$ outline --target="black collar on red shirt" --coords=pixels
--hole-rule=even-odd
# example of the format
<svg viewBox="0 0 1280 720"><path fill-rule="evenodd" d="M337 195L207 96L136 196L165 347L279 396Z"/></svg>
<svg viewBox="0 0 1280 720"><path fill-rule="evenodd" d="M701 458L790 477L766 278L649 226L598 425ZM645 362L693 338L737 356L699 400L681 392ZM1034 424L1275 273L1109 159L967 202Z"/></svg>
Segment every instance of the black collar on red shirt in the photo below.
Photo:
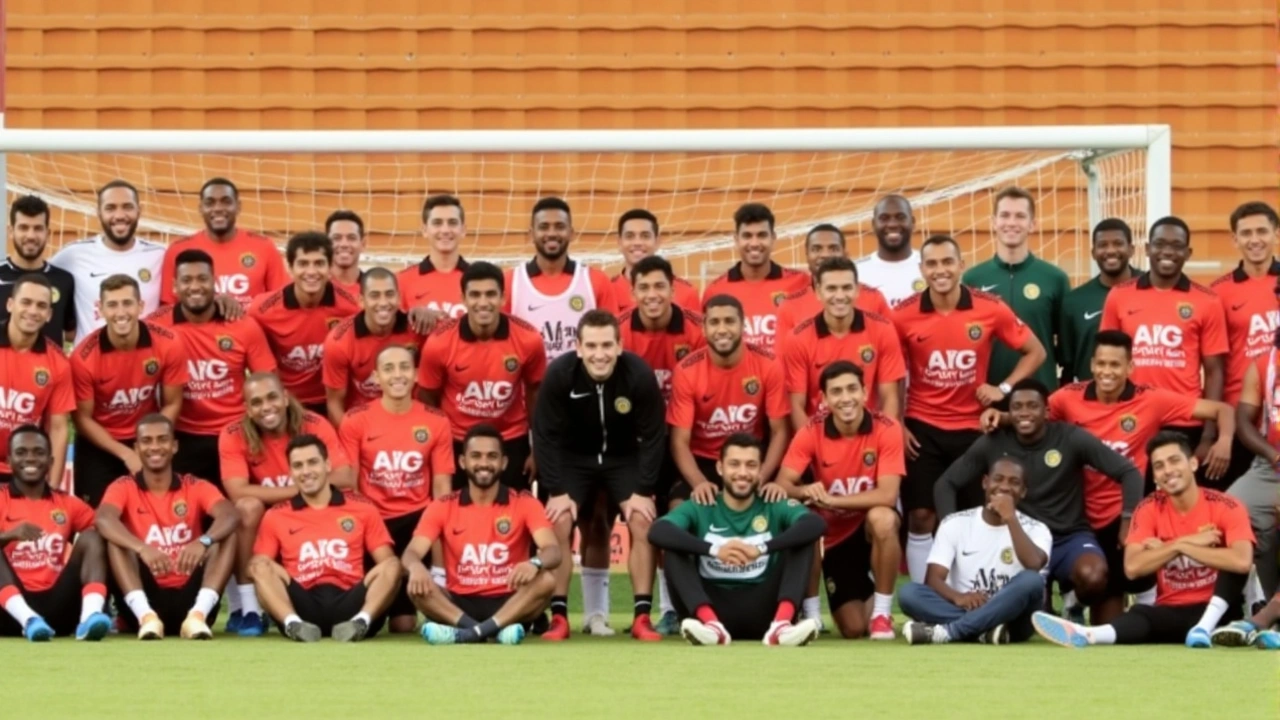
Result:
<svg viewBox="0 0 1280 720"><path fill-rule="evenodd" d="M527 263L525 267L528 277L532 278L544 273L534 258ZM571 259L567 259L562 272L566 274L573 274L576 270L576 262Z"/></svg>
<svg viewBox="0 0 1280 720"><path fill-rule="evenodd" d="M1183 292L1188 292L1191 288L1191 280L1184 274L1180 273L1178 280L1174 284L1173 289ZM1136 286L1140 290L1151 289L1153 286L1150 276L1150 271L1142 273L1138 278Z"/></svg>
<svg viewBox="0 0 1280 720"><path fill-rule="evenodd" d="M365 313L362 312L355 316L354 323L354 330L356 338L362 338L371 335L371 331L366 320ZM397 310L395 319L392 328L392 333L402 333L408 331L408 315L403 311Z"/></svg>
<svg viewBox="0 0 1280 720"><path fill-rule="evenodd" d="M686 320L686 316L680 307L673 304L671 306L672 314L669 322L665 330L668 334L678 335L684 332L684 325ZM632 312L631 325L631 330L638 332L647 332L640 311L638 307Z"/></svg>
<svg viewBox="0 0 1280 720"><path fill-rule="evenodd" d="M8 334L9 320L0 322L0 348L7 347L12 347ZM46 343L44 333L40 332L37 337L32 347L32 351L42 353L46 352Z"/></svg>
<svg viewBox="0 0 1280 720"><path fill-rule="evenodd" d="M494 502L499 505L508 505L510 502L510 492L507 486L500 484ZM469 483L460 490L459 499L459 504L463 506L471 505L473 501L470 494L470 485Z"/></svg>
<svg viewBox="0 0 1280 720"><path fill-rule="evenodd" d="M870 412L864 408L862 419L856 429L856 434L861 435L867 435L871 433L872 429L873 420ZM842 435L837 427L833 416L828 414L824 422L824 434L830 439L840 439Z"/></svg>
<svg viewBox="0 0 1280 720"><path fill-rule="evenodd" d="M961 285L961 289L960 298L956 306L956 310L969 310L973 308L973 297L968 287ZM925 313L930 313L935 311L930 290L927 289L921 293L921 297L919 305L920 312Z"/></svg>
<svg viewBox="0 0 1280 720"><path fill-rule="evenodd" d="M173 309L172 320L173 324L189 323L190 321L185 312L181 304L175 304ZM213 314L211 320L224 321L225 317L215 302Z"/></svg>
<svg viewBox="0 0 1280 720"><path fill-rule="evenodd" d="M145 322L139 321L139 333L136 348L140 348L151 347L153 343L151 332ZM99 348L101 353L111 352L116 350L115 346L110 342L108 330L104 326L99 335Z"/></svg>
<svg viewBox="0 0 1280 720"><path fill-rule="evenodd" d="M458 331L460 339L466 342L477 342L478 340L471 327L466 313L458 319L459 325ZM496 340L505 340L509 338L510 334L510 320L506 314L500 314L498 325L492 338Z"/></svg>
<svg viewBox="0 0 1280 720"><path fill-rule="evenodd" d="M737 282L745 280L742 270L741 261L737 261L727 272L727 280L731 282ZM780 279L783 275L784 268L775 262L770 261L770 269L765 279L770 280Z"/></svg>
<svg viewBox="0 0 1280 720"><path fill-rule="evenodd" d="M829 326L825 320L825 312L820 312L815 318L815 328L818 338L824 338L831 335L831 331ZM855 307L850 332L863 332L865 329L865 320L863 312Z"/></svg>
<svg viewBox="0 0 1280 720"><path fill-rule="evenodd" d="M1127 401L1132 399L1136 393L1136 385L1131 381L1127 380L1123 389L1119 397L1119 401ZM1091 380L1086 386L1083 397L1087 401L1097 401L1098 397L1097 391L1096 382Z"/></svg>
<svg viewBox="0 0 1280 720"><path fill-rule="evenodd" d="M418 266L418 271L419 275L425 275L430 273L439 271L433 264L429 255L427 255ZM460 271L464 271L468 268L470 263L460 256L457 262L456 269Z"/></svg>
<svg viewBox="0 0 1280 720"><path fill-rule="evenodd" d="M1244 264L1242 260L1232 273L1231 276L1234 282L1241 283L1248 281L1250 279L1244 268ZM1280 259L1274 258L1267 271L1268 276L1280 276Z"/></svg>
<svg viewBox="0 0 1280 720"><path fill-rule="evenodd" d="M26 496L19 487L16 480L11 478L7 484L8 490L11 497L16 498L21 498ZM41 493L41 498L50 498L53 492L49 484L45 481Z"/></svg>
<svg viewBox="0 0 1280 720"><path fill-rule="evenodd" d="M285 308L291 310L296 310L301 308L296 292L296 283L291 283L283 289L283 299ZM336 305L336 296L335 287L332 282L326 282L325 289L320 302L321 306L332 307Z"/></svg>
<svg viewBox="0 0 1280 720"><path fill-rule="evenodd" d="M343 506L346 502L344 493L339 489L330 486L331 496L328 506ZM300 492L290 500L291 507L296 510L301 510L306 508L307 504Z"/></svg>
<svg viewBox="0 0 1280 720"><path fill-rule="evenodd" d="M169 487L169 491L175 491L181 488L182 481L181 477L178 473L171 470L171 481ZM149 489L147 485L142 472L140 471L133 476L139 488L144 491Z"/></svg>

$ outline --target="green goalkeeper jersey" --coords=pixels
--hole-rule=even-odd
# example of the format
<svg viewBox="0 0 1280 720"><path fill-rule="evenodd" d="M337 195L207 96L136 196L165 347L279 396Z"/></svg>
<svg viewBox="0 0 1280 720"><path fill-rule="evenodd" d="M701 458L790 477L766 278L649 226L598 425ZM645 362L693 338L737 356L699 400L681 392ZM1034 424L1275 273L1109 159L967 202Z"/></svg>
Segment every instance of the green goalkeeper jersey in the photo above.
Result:
<svg viewBox="0 0 1280 720"><path fill-rule="evenodd" d="M1026 260L1015 265L1004 262L997 257L970 268L964 273L962 282L977 289L999 296L1031 330L1044 346L1048 357L1033 376L1042 382L1052 391L1058 387L1058 357L1056 352L1062 303L1071 286L1066 273L1055 265L1029 254ZM1022 357L1018 351L996 341L990 362L987 382L997 386L1007 378Z"/></svg>
<svg viewBox="0 0 1280 720"><path fill-rule="evenodd" d="M742 511L735 511L726 506L721 492L714 505L702 505L692 502L685 502L660 520L670 522L712 545L713 551L729 539L738 539L750 545L766 543L787 529L809 511L796 500L768 502L757 496L750 507ZM719 584L732 585L759 583L765 578L778 560L778 553L767 553L745 566L737 567L725 565L712 555L699 557L699 571L702 578Z"/></svg>

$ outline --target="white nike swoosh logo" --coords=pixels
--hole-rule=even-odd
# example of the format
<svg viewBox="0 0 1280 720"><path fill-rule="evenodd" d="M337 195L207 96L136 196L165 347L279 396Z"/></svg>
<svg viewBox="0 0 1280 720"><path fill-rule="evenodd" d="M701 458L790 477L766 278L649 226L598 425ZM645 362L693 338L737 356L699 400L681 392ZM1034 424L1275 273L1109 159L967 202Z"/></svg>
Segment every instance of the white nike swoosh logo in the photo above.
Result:
<svg viewBox="0 0 1280 720"><path fill-rule="evenodd" d="M984 292L988 292L997 288L997 285L991 285L987 286L983 286L979 289Z"/></svg>
<svg viewBox="0 0 1280 720"><path fill-rule="evenodd" d="M1102 311L1098 311L1090 313L1084 313L1084 318L1086 321L1098 317Z"/></svg>
<svg viewBox="0 0 1280 720"><path fill-rule="evenodd" d="M577 393L571 391L570 396L573 399L578 399L590 396L592 393L588 392L584 393Z"/></svg>
<svg viewBox="0 0 1280 720"><path fill-rule="evenodd" d="M717 527L712 525L708 527L711 532L725 532L730 529L726 527Z"/></svg>

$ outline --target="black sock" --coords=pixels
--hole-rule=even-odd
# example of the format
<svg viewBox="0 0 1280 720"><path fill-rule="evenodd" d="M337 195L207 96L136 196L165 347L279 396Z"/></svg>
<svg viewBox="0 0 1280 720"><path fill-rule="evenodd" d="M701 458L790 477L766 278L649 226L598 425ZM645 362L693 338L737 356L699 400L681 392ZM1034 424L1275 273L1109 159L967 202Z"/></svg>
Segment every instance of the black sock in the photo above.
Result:
<svg viewBox="0 0 1280 720"><path fill-rule="evenodd" d="M494 620L491 618L482 623L476 624L464 629L459 629L456 638L456 642L460 644L467 644L484 643L489 638L497 634L500 628Z"/></svg>
<svg viewBox="0 0 1280 720"><path fill-rule="evenodd" d="M456 627L460 629L468 629L474 627L479 624L478 622L465 613L463 613L457 622Z"/></svg>
<svg viewBox="0 0 1280 720"><path fill-rule="evenodd" d="M647 616L650 615L652 607L652 594L636 594L634 597L634 613L635 617Z"/></svg>
<svg viewBox="0 0 1280 720"><path fill-rule="evenodd" d="M558 595L551 598L550 609L553 617L558 615L567 619L567 596L560 596Z"/></svg>

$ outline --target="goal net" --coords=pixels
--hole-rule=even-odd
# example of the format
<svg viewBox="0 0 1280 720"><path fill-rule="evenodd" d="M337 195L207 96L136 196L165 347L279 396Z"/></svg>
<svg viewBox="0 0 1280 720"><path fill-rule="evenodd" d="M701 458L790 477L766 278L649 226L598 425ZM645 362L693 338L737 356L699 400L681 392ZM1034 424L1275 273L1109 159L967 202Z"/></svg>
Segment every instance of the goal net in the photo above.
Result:
<svg viewBox="0 0 1280 720"><path fill-rule="evenodd" d="M993 195L1010 184L1027 188L1039 199L1033 252L1065 269L1075 282L1094 272L1089 253L1090 228L1105 216L1126 219L1140 240L1151 220L1169 211L1168 128L1163 126L1104 126L1100 127L974 128L860 130L336 132L72 131L0 130L0 152L7 152L6 187L10 198L33 192L53 206L54 247L100 231L94 189L115 178L127 179L141 190L140 236L167 242L201 229L198 190L209 177L227 177L240 187L241 211L237 226L284 240L292 233L322 228L324 218L335 209L354 210L363 217L368 235L365 262L398 268L417 261L428 251L420 230L423 199L434 193L458 194L466 208L467 232L462 254L510 265L530 257L529 210L539 197L556 194L571 203L577 235L571 252L577 259L612 270L619 266L616 218L630 208L649 208L661 221L663 251L683 277L704 285L734 261L732 214L741 203L755 200L771 206L778 220L775 259L803 267L803 237L812 226L829 222L845 229L855 258L876 249L870 221L875 200L887 193L903 194L914 204L917 234L948 233L957 238L972 262L993 254L990 227Z"/></svg>

